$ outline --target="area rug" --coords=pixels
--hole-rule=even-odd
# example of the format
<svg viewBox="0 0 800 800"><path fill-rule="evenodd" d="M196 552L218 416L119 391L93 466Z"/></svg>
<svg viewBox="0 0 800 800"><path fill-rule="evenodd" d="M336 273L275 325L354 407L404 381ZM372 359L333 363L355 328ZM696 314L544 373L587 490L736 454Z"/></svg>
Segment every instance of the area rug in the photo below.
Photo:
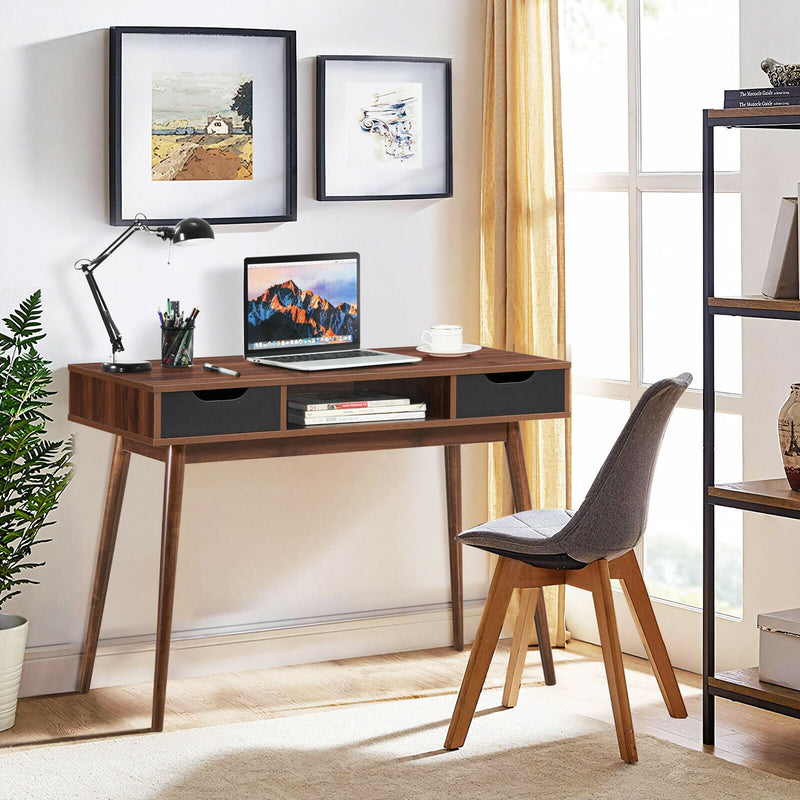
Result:
<svg viewBox="0 0 800 800"><path fill-rule="evenodd" d="M800 783L763 773L644 735L637 735L640 763L628 766L619 760L614 729L603 722L575 715L530 696L510 711L500 708L500 691L485 691L464 748L447 752L441 748L455 699L452 695L339 707L326 711L231 725L7 751L0 755L0 798L48 800L287 800L318 798L338 800L393 800L446 798L450 800L512 800L518 798L617 800L800 800Z"/></svg>

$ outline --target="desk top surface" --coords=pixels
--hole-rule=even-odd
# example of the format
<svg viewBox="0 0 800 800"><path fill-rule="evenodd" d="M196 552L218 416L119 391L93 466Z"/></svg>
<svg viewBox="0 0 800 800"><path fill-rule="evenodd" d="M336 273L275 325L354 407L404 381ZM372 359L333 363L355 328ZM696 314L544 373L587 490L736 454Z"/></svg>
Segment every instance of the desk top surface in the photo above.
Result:
<svg viewBox="0 0 800 800"><path fill-rule="evenodd" d="M423 355L421 361L406 364L305 372L254 364L239 356L222 356L195 358L193 368L164 368L155 360L151 371L140 373L116 374L103 372L99 363L69 364L68 371L136 387L140 390L156 393L250 386L262 386L334 383L483 373L559 369L569 369L570 362L489 348L484 348L465 357L443 358ZM204 361L239 371L241 378L230 377L202 369ZM373 348L387 351L412 355L419 355L415 347L397 348Z"/></svg>

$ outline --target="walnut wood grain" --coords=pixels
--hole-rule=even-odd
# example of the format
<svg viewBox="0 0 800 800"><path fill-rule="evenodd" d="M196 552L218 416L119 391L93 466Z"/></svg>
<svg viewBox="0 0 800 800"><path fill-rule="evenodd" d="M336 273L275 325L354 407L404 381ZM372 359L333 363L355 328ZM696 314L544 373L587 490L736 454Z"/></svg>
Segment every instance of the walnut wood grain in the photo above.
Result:
<svg viewBox="0 0 800 800"><path fill-rule="evenodd" d="M426 420L375 423L379 430L423 428L442 425L472 426L474 419L456 419L456 377L460 375L546 370L561 370L564 374L565 386L569 386L569 362L509 352L486 349L464 358L441 359L433 358L410 364L352 370L332 370L321 373L305 373L251 364L238 357L217 357L212 361L241 371L242 377L237 379L196 368L178 370L161 367L157 362L150 372L114 375L102 372L99 364L70 365L70 420L145 443L162 446L286 437L317 437L317 429L294 428L286 424L286 401L280 401L280 417L265 430L230 433L200 430L197 435L165 437L161 435L161 397L166 393L280 386L282 399L300 391L338 390L346 393L358 387L396 393L427 404ZM521 419L561 418L569 414L568 408L556 408L543 413L500 415L482 418L497 421L515 421ZM364 431L373 424L337 425L337 430ZM398 352L414 352L414 348L389 348ZM564 402L567 407L570 399L565 392Z"/></svg>
<svg viewBox="0 0 800 800"><path fill-rule="evenodd" d="M177 564L178 546L185 463L185 450L179 446L170 446L165 463L165 469L160 568L153 707L152 714L152 730L157 731L163 730L173 609Z"/></svg>
<svg viewBox="0 0 800 800"><path fill-rule="evenodd" d="M246 459L366 451L405 448L505 441L507 434L507 423L486 423L466 426L432 427L397 426L382 428L378 425L369 425L364 429L353 431L353 426L347 426L348 432L314 430L314 436L270 438L212 443L197 443L186 446L188 463L198 463Z"/></svg>
<svg viewBox="0 0 800 800"><path fill-rule="evenodd" d="M69 372L141 389L148 392L192 391L213 388L236 388L242 386L270 386L277 385L296 386L339 384L349 381L357 382L442 377L453 375L526 371L530 370L569 369L569 362L548 358L488 348L484 348L466 357L454 358L423 357L421 361L406 364L309 372L303 372L254 364L237 355L195 359L196 366L186 369L163 368L158 361L152 361L152 370L142 373L116 374L103 373L99 363L69 365ZM205 360L239 371L242 377L234 378L203 370L201 365ZM380 348L385 351L409 355L419 355L413 347L400 348Z"/></svg>
<svg viewBox="0 0 800 800"><path fill-rule="evenodd" d="M565 408L542 413L456 419L457 375L561 370L569 387L569 362L486 348L466 358L427 358L411 364L316 373L297 372L255 365L233 356L207 359L242 373L239 379L195 368L182 370L164 368L154 361L151 372L116 375L102 372L99 364L70 365L70 420L118 435L107 501L93 605L81 676L81 686L89 686L130 453L165 462L165 480L152 729L163 729L183 483L185 464L247 459L444 445L446 477L454 644L463 648L463 598L460 550L452 538L461 529L460 444L507 441L510 433L516 438L507 454L518 507L530 508L530 498L517 420L568 417L569 396L565 393ZM280 386L279 418L266 420L274 430L203 434L169 439L161 436L161 399L169 393ZM345 392L360 386L405 395L415 402L426 402L429 417L422 421L330 426L326 428L288 428L286 408L290 394L300 391L335 389ZM552 657L543 605L538 603L536 617L540 630L545 674L552 674ZM387 348L395 352L414 354L415 348Z"/></svg>
<svg viewBox="0 0 800 800"><path fill-rule="evenodd" d="M463 650L464 646L462 553L461 543L455 538L462 529L461 451L459 445L446 445L444 449L447 515L447 534L450 574L451 602L453 621L453 645L456 650Z"/></svg>
<svg viewBox="0 0 800 800"><path fill-rule="evenodd" d="M74 371L70 368L69 419L120 433L155 438L154 424L155 410L152 395L145 386L125 384L107 379L107 373L87 374Z"/></svg>
<svg viewBox="0 0 800 800"><path fill-rule="evenodd" d="M82 693L88 692L90 688L112 563L130 460L130 453L124 448L122 438L116 436L108 481L105 508L101 531L89 617L84 644L79 676L78 691Z"/></svg>

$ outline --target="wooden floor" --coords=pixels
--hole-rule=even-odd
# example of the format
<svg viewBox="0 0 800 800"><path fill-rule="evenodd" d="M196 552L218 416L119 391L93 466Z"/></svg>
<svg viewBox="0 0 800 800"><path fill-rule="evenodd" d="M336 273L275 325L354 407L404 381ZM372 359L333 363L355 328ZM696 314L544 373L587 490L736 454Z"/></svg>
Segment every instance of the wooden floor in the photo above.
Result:
<svg viewBox="0 0 800 800"><path fill-rule="evenodd" d="M323 710L342 705L457 692L468 655L448 648L436 649L170 681L167 696L165 731L216 725ZM85 695L73 694L21 699L14 729L0 733L0 746L26 747L49 742L123 734L133 734L149 728L152 684L96 689ZM800 721L721 699L717 700L717 748L705 748L722 758L800 781ZM521 691L538 692L578 713L611 722L610 702L599 648L575 640L564 650L554 650L558 685L545 687L535 648L529 652ZM690 718L676 721L668 716L647 661L625 656L625 662L635 730L701 751L701 703L700 676L680 671L678 675ZM497 687L503 683L509 640L499 646L486 685Z"/></svg>

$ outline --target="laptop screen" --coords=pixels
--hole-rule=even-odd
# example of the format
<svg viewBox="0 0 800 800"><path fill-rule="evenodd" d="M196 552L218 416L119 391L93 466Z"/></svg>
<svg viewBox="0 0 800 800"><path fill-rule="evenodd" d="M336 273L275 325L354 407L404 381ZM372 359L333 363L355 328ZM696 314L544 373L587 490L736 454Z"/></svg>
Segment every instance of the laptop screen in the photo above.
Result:
<svg viewBox="0 0 800 800"><path fill-rule="evenodd" d="M244 332L245 356L264 356L304 352L310 349L323 351L328 350L358 349L360 345L359 324L359 253L337 253L331 254L253 257L244 260Z"/></svg>

